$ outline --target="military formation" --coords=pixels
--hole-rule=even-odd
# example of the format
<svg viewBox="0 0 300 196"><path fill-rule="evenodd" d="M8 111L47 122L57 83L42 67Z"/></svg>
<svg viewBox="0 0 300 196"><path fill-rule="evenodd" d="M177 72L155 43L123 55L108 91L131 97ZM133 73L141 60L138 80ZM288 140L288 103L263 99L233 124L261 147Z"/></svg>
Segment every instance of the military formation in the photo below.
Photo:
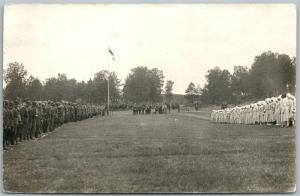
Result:
<svg viewBox="0 0 300 196"><path fill-rule="evenodd" d="M179 106L179 104L175 103L156 103L152 104L146 103L142 103L140 104L134 103L131 108L132 108L133 114L133 115L142 114L152 114L150 113L157 114L166 114L171 112L171 109L178 109L178 111L180 111Z"/></svg>
<svg viewBox="0 0 300 196"><path fill-rule="evenodd" d="M211 120L218 123L224 123L247 124L267 124L272 125L272 124L284 127L294 126L296 121L296 97L288 93L277 97L267 98L264 100L253 103L248 105L240 106L218 110L213 110L211 114Z"/></svg>
<svg viewBox="0 0 300 196"><path fill-rule="evenodd" d="M105 115L106 110L105 106L89 104L82 104L64 101L57 102L51 101L11 101L5 100L3 106L3 143L4 149L9 145L15 145L23 140L27 140L41 137L45 133L53 131L64 123L80 121L98 115Z"/></svg>

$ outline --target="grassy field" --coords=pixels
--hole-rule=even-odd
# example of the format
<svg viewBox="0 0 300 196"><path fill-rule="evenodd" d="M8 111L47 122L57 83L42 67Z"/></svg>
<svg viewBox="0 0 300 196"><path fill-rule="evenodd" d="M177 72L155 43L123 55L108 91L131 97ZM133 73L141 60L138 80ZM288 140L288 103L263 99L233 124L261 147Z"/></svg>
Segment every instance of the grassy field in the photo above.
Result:
<svg viewBox="0 0 300 196"><path fill-rule="evenodd" d="M23 142L12 150L5 151L3 157L4 164L3 185L5 191L18 192L56 192L60 193L73 192L212 192L274 192L293 191L295 184L295 132L293 128L285 129L269 126L261 126L218 124L191 116L187 113L162 115L146 115L134 116L127 112L115 112L111 117L97 117L80 122L66 124L51 134L37 140Z"/></svg>

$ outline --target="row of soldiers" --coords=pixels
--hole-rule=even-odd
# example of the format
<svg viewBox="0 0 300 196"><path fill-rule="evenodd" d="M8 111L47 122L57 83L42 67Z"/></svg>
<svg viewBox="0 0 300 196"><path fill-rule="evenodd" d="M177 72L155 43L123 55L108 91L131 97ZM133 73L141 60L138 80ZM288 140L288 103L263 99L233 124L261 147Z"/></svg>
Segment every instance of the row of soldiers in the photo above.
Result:
<svg viewBox="0 0 300 196"><path fill-rule="evenodd" d="M274 124L279 125L282 127L286 127L293 126L296 121L296 97L288 93L277 97L267 98L265 100L254 103L247 105L241 106L237 106L232 108L228 108L220 110L213 110L211 114L211 120L215 122L222 123L227 123L250 124Z"/></svg>
<svg viewBox="0 0 300 196"><path fill-rule="evenodd" d="M154 114L158 114L169 113L171 112L171 109L178 109L179 112L180 110L179 104L161 103L150 104L148 103L143 103L139 104L135 103L132 106L132 110L134 115L139 114L151 114L151 112L152 110Z"/></svg>
<svg viewBox="0 0 300 196"><path fill-rule="evenodd" d="M55 128L59 127L64 123L80 121L100 114L105 116L105 106L96 105L88 104L80 104L71 102L63 101L58 102L50 101L26 101L24 102L20 100L14 101L5 100L3 106L4 107L3 114L3 144L4 148L8 145L16 145L19 141L37 138L41 136L44 133L48 132L52 132Z"/></svg>
<svg viewBox="0 0 300 196"><path fill-rule="evenodd" d="M150 104L138 104L134 103L132 107L133 115L140 114L150 114L152 109L152 105Z"/></svg>
<svg viewBox="0 0 300 196"><path fill-rule="evenodd" d="M153 113L158 114L167 113L167 109L170 113L170 108L171 108L170 104L161 103L153 104L137 104L135 103L132 108L133 112L134 115L139 114L151 114L152 109L153 111Z"/></svg>

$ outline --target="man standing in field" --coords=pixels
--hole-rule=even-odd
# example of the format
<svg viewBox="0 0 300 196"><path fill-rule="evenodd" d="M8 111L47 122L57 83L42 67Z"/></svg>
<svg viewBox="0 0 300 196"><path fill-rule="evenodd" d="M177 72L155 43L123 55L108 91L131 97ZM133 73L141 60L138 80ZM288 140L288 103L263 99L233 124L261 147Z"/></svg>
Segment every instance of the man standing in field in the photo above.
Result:
<svg viewBox="0 0 300 196"><path fill-rule="evenodd" d="M280 104L281 110L281 117L282 127L288 127L289 115L288 99L287 98L285 93L283 96L282 94L281 106Z"/></svg>

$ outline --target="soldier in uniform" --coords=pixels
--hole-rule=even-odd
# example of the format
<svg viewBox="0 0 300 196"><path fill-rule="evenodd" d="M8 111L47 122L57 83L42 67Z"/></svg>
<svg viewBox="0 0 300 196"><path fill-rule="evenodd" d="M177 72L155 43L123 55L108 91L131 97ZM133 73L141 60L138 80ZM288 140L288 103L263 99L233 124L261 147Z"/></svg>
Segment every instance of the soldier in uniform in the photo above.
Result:
<svg viewBox="0 0 300 196"><path fill-rule="evenodd" d="M37 133L38 119L37 103L34 100L32 103L31 111L30 109L31 117L32 125L30 135L30 139L33 139L33 137L37 137Z"/></svg>
<svg viewBox="0 0 300 196"><path fill-rule="evenodd" d="M132 108L133 110L133 115L137 114L137 106L135 102Z"/></svg>
<svg viewBox="0 0 300 196"><path fill-rule="evenodd" d="M49 130L51 133L54 129L55 125L54 126L55 121L54 123L55 119L54 120L55 112L55 107L54 109L55 106L53 102L51 102L50 109L50 117Z"/></svg>
<svg viewBox="0 0 300 196"><path fill-rule="evenodd" d="M43 133L46 133L48 130L49 122L49 118L50 114L49 111L49 107L47 103L48 102L44 102L43 107L43 128L42 126Z"/></svg>
<svg viewBox="0 0 300 196"><path fill-rule="evenodd" d="M195 110L198 111L199 107L198 102L196 102L195 105Z"/></svg>
<svg viewBox="0 0 300 196"><path fill-rule="evenodd" d="M58 115L58 127L59 127L64 123L65 109L65 108L62 103L59 103L57 111ZM69 118L69 113L67 108L66 116L67 116L65 123L68 122Z"/></svg>
<svg viewBox="0 0 300 196"><path fill-rule="evenodd" d="M11 144L14 145L18 143L17 139L18 133L19 124L21 120L20 114L18 108L18 103L16 102L11 102L12 112L12 130L10 140L11 140Z"/></svg>
<svg viewBox="0 0 300 196"><path fill-rule="evenodd" d="M169 114L170 114L171 108L171 104L169 103L165 104L167 105L167 109Z"/></svg>
<svg viewBox="0 0 300 196"><path fill-rule="evenodd" d="M27 102L28 104L28 110L29 118L28 131L27 129L29 139L33 139L34 133L34 125L35 127L34 122L35 122L34 120L35 116L34 118L35 113L34 110L33 102L29 101Z"/></svg>
<svg viewBox="0 0 300 196"><path fill-rule="evenodd" d="M58 116L59 118L58 109L59 103L57 103L59 102L55 103L53 108L54 110L54 117L53 115L54 119L54 129L53 130L57 128L58 126L59 119Z"/></svg>
<svg viewBox="0 0 300 196"><path fill-rule="evenodd" d="M29 126L29 115L27 102L24 102L21 104L20 111L22 123L22 132L20 136L20 140L25 139L23 140L27 140L29 137L27 136L29 136L28 132Z"/></svg>
<svg viewBox="0 0 300 196"><path fill-rule="evenodd" d="M39 137L42 133L46 133L48 130L52 131L63 123L72 122L77 120L81 120L86 119L105 112L105 106L95 105L85 105L66 102L57 102L57 103L50 101L31 101L21 102L15 101L16 102L4 100L3 106L4 104L3 117L3 144L4 150L8 143L14 145L23 140L29 139L34 139L34 137Z"/></svg>
<svg viewBox="0 0 300 196"><path fill-rule="evenodd" d="M177 107L179 113L180 111L180 104L177 104Z"/></svg>
<svg viewBox="0 0 300 196"><path fill-rule="evenodd" d="M150 114L151 112L151 108L149 104L147 104L146 109L146 114Z"/></svg>
<svg viewBox="0 0 300 196"><path fill-rule="evenodd" d="M35 108L36 112L36 125L35 136L36 138L40 137L41 133L41 126L42 116L40 108L40 103L38 102L36 102L36 110Z"/></svg>
<svg viewBox="0 0 300 196"><path fill-rule="evenodd" d="M6 149L6 147L8 144L9 134L11 131L11 112L9 106L9 102L10 101L6 100L4 102L3 120L3 148Z"/></svg>

